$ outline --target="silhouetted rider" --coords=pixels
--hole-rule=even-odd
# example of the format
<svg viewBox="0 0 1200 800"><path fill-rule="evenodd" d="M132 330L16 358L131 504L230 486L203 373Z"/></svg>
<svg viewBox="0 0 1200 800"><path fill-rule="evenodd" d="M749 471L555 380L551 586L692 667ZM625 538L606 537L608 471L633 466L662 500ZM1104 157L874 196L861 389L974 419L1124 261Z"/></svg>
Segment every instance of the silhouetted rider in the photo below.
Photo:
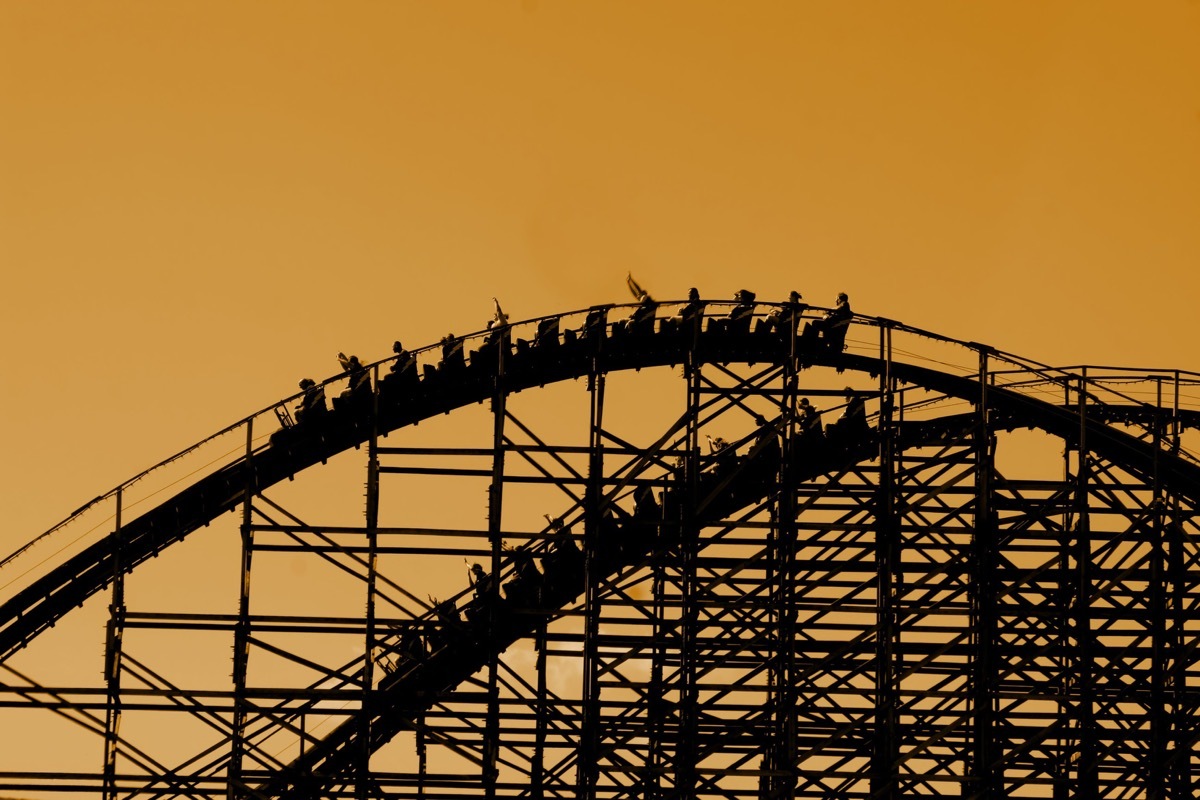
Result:
<svg viewBox="0 0 1200 800"><path fill-rule="evenodd" d="M837 294L835 307L826 312L822 318L812 321L805 329L805 336L818 337L832 353L840 353L844 348L845 339L849 324L853 317L847 293Z"/></svg>
<svg viewBox="0 0 1200 800"><path fill-rule="evenodd" d="M810 403L809 399L805 397L800 400L798 408L800 427L802 436L809 436L818 437L823 436L823 431L820 412L817 408Z"/></svg>
<svg viewBox="0 0 1200 800"><path fill-rule="evenodd" d="M362 364L357 356L353 355L347 357L344 353L338 352L338 359L344 371L349 377L348 393L352 395L365 389L370 390L370 376L368 371Z"/></svg>
<svg viewBox="0 0 1200 800"><path fill-rule="evenodd" d="M457 369L465 366L465 357L463 351L463 342L451 332L441 339L442 355L441 369Z"/></svg>
<svg viewBox="0 0 1200 800"><path fill-rule="evenodd" d="M371 386L370 373L360 361L357 356L347 356L339 351L338 356L339 362L348 378L348 387L334 399L334 408L342 408L353 406L369 405L369 400L371 393Z"/></svg>
<svg viewBox="0 0 1200 800"><path fill-rule="evenodd" d="M734 299L737 304L732 308L727 317L726 330L731 333L748 333L750 322L754 310L756 295L751 290L742 289L735 293Z"/></svg>
<svg viewBox="0 0 1200 800"><path fill-rule="evenodd" d="M317 384L312 379L306 378L299 381L299 387L304 393L299 404L295 408L296 421L298 425L315 421L328 410L325 401L325 396L323 387Z"/></svg>
<svg viewBox="0 0 1200 800"><path fill-rule="evenodd" d="M768 315L764 322L763 327L768 331L772 331L779 334L794 336L800 321L801 315L807 307L802 301L802 296L798 291L791 291L787 301Z"/></svg>
<svg viewBox="0 0 1200 800"><path fill-rule="evenodd" d="M632 333L652 333L658 306L658 302L629 274L627 278L627 285L635 299L639 302L639 306L632 312L626 324L626 329Z"/></svg>
<svg viewBox="0 0 1200 800"><path fill-rule="evenodd" d="M678 313L677 318L682 325L690 322L702 314L704 307L704 302L700 300L700 296L697 288L691 287L688 293L688 302Z"/></svg>
<svg viewBox="0 0 1200 800"><path fill-rule="evenodd" d="M495 308L495 312L493 318L488 322L486 327L489 333L485 341L490 344L507 340L511 328L508 315L502 309L497 299L493 297Z"/></svg>
<svg viewBox="0 0 1200 800"><path fill-rule="evenodd" d="M844 411L837 420L829 426L827 433L833 438L836 429L836 437L844 443L846 439L860 437L866 435L870 430L866 417L865 401L862 396L850 387L846 387L844 395L847 401Z"/></svg>
<svg viewBox="0 0 1200 800"><path fill-rule="evenodd" d="M396 340L393 345L393 352L397 355L390 368L391 373L400 375L405 373L410 370L415 370L416 360L414 355L403 346L400 340Z"/></svg>

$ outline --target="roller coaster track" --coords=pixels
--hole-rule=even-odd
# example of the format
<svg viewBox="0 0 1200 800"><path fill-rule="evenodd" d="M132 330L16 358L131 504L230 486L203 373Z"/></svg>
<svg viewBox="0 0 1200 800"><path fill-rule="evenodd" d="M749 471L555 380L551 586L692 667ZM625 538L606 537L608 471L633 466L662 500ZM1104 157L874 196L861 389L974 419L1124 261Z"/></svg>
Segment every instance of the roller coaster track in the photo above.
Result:
<svg viewBox="0 0 1200 800"><path fill-rule="evenodd" d="M293 397L249 417L224 431L246 430L247 449L120 528L120 535L105 537L39 575L0 606L0 662L5 661L114 580L277 483L381 435L463 407L552 383L623 371L678 364L757 364L858 372L972 404L976 411L927 421L885 421L881 404L877 432L792 454L790 473L798 484L879 457L885 424L898 447L918 447L979 432L981 419L989 432L1034 427L1113 464L1194 508L1200 505L1200 466L1178 443L1182 431L1200 426L1200 414L1180 407L1178 385L1196 380L1190 373L1089 368L1056 369L973 343L957 341L884 319L856 316L851 331L868 333L880 342L877 353L842 352L813 338L718 324L703 328L663 324L639 330L608 319L622 307L600 307L516 324L507 333L516 344L485 331L464 338L464 349L481 345L468 361L420 364L435 352L432 347L414 353L413 371L387 372L394 358L370 365L378 392L348 399L319 421L283 429L266 444L250 445L252 428L299 398ZM495 606L486 631L472 625L418 666L383 678L367 724L350 719L271 779L252 788L252 796L287 796L305 792L314 775L327 782L352 774L363 750L375 750L415 723L437 698L465 680L518 639L528 636L588 587L582 568L562 567L558 574L546 565L547 590L533 613L512 614L505 603ZM719 485L712 469L698 480L707 487L697 523L720 519L777 491L778 449L760 445ZM618 547L592 567L607 577L630 569L678 541L658 522L648 536L646 521L627 517L611 533L612 541L641 541L639 546ZM892 337L902 335L961 349L975 373L905 360L891 345ZM1174 389L1174 403L1144 403L1123 391L1121 384L1140 381ZM664 507L678 506L685 491L667 487L662 500ZM127 490L132 480L83 507L76 515ZM782 307L758 303L758 316ZM785 428L793 423L784 415L770 424ZM587 314L589 320L576 329L568 323ZM616 507L614 489L602 507ZM333 389L339 375L323 384Z"/></svg>

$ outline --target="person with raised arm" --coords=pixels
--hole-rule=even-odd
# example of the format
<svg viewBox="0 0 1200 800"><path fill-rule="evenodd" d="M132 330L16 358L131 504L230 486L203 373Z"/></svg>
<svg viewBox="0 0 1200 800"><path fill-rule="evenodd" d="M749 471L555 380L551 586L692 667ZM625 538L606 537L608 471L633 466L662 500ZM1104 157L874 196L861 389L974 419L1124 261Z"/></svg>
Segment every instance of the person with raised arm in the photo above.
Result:
<svg viewBox="0 0 1200 800"><path fill-rule="evenodd" d="M653 333L658 303L629 273L627 277L627 286L639 305L633 312L626 323L626 330L631 333Z"/></svg>
<svg viewBox="0 0 1200 800"><path fill-rule="evenodd" d="M356 355L347 356L340 352L336 355L344 373L348 376L348 387L333 399L335 408L340 408L357 403L363 403L370 395L371 385L370 374Z"/></svg>

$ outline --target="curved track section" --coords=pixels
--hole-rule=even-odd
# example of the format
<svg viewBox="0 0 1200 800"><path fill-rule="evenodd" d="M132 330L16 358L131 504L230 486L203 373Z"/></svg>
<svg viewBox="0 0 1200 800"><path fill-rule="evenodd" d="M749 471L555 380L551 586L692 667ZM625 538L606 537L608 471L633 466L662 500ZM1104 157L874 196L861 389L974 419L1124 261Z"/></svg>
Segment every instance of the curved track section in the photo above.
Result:
<svg viewBox="0 0 1200 800"><path fill-rule="evenodd" d="M369 403L333 412L317 431L298 430L278 443L233 462L127 524L122 530L120 562L114 565L114 541L107 538L38 579L0 608L0 661L10 655L111 582L115 568L127 571L239 505L248 493L256 493L366 441L371 430ZM729 333L718 327L694 338L673 333L625 337L624 343L606 336L532 348L516 358L498 385L494 360L485 352L460 368L428 372L424 380L392 384L384 377L378 420L380 434L491 398L497 388L506 393L589 375L595 368L605 372L680 364L692 355L700 362L780 363L788 357L785 345L775 336ZM1164 413L1151 405L1107 405L1082 418L1077 409L1066 408L994 387L987 395L993 408L1019 423L1071 439L1084 431L1092 451L1147 474L1158 468L1166 485L1192 499L1200 499L1200 469L1108 424L1110 420L1149 424ZM974 401L980 394L978 381L912 365L891 363L893 376L910 384L934 388L950 396ZM832 354L818 347L808 352L802 344L798 356L809 366L830 366L878 374L886 367L879 358ZM1196 411L1179 415L1184 424L1196 425Z"/></svg>
<svg viewBox="0 0 1200 800"><path fill-rule="evenodd" d="M540 563L538 593L523 596L517 555L493 560L492 594L466 622L427 618L422 624L442 637L428 655L375 679L368 661L351 674L374 689L365 708L262 781L262 769L244 769L236 719L232 756L211 768L253 796L310 796L315 792L385 791L369 767L371 755L402 731L420 731L431 709L482 670L490 670L488 723L482 742L455 746L481 767L483 795L542 796L546 786L570 772L579 796L667 796L717 790L702 766L719 753L755 752L758 797L858 795L844 765L862 759L875 797L945 786L909 776L903 763L932 742L901 758L906 724L899 714L904 675L889 671L904 626L889 575L903 575L905 512L903 459L908 451L954 450L975 485L970 511L978 540L1012 501L992 486L988 437L1015 428L1038 428L1081 456L1051 502L1074 520L1057 533L1065 560L1090 561L1085 533L1090 472L1119 472L1149 496L1145 514L1161 530L1169 497L1176 531L1200 503L1200 466L1179 448L1179 433L1198 423L1194 413L1110 391L1084 372L1052 370L981 346L939 338L886 320L858 318L852 328L879 342L873 353L842 352L842 341L780 325L794 309L760 304L757 317L673 319L609 321L610 307L592 309L578 330L566 326L567 314L467 338L480 346L469 358L449 347L438 365L402 359L372 365L377 391L347 392L335 410L278 431L268 444L247 451L42 575L0 606L0 661L8 658L120 576L270 487L342 452L366 444L375 452L379 435L488 399L502 410L505 398L534 387L586 377L592 385L612 373L678 364L695 377L707 366L758 365L781 382L779 391L746 382L726 395L778 395L777 415L758 420L736 465L692 461L652 483L662 492L656 502L640 494L633 513L620 509L643 468L662 459L652 448L624 478L590 485L579 523L588 529L582 550L558 536L522 550ZM752 673L770 699L769 719L741 712L747 724L704 742L701 731L729 725L729 718L701 703L698 686L718 670L690 648L687 616L705 550L697 532L770 506L770 558L798 570L797 492L869 471L875 624L856 636L846 677L873 671L872 708L841 732L797 719L800 688L784 685L834 655L812 662L778 637L798 636L805 607L782 572L771 577L770 612L759 623L774 652ZM540 753L532 790L499 783L498 662L513 643L538 637L571 607L598 626L584 634L585 661L595 673L594 697L585 698L579 753L554 767ZM1079 711L1079 696L1103 683L1095 652L1067 648L1054 657L1088 664L1087 674L1058 701L1058 748L998 733L1003 697L976 677L957 689L965 712L939 736L953 744L954 764L945 779L980 797L1005 793L1005 766L1079 783L1081 796L1099 796L1127 785L1104 768L1109 712ZM642 729L636 746L628 735L604 732L633 724L586 710L612 672L587 642L600 639L601 611L635 576L654 571L656 586L678 571L675 588L664 592L683 608L682 644L670 645L677 700L664 729ZM970 545L967 584L949 606L973 620L941 652L987 676L1007 659L997 608L1028 576L1006 589L986 581L986 564L1006 567L998 540ZM1181 749L1192 734L1180 715L1195 702L1184 667L1137 666L1153 687L1112 700L1172 710L1144 736L1153 773L1143 781L1185 788ZM797 378L808 370L835 370L878 379L872 428L842 426L827 438L805 436L796 410ZM898 353L891 341L902 333L961 348L980 365L974 374L921 364ZM1054 635L1096 641L1111 633L1090 609L1087 570L1059 612L1074 624L1054 628ZM972 406L967 414L902 418L905 387ZM1150 603L1171 604L1176 616L1147 636L1179 663L1178 644L1160 644L1182 634L1185 597L1163 598L1144 588ZM834 783L805 772L800 732L846 743L815 758ZM697 399L680 423L665 436L682 442L679 452L694 452L704 404ZM645 747L673 753L671 770L651 754L637 771L611 754ZM1037 748L1052 749L1068 761L1048 767ZM1135 562L1128 568L1153 577L1158 566ZM719 391L694 378L694 397ZM740 763L721 766L737 785ZM1040 644L1021 655L1036 660L1048 645ZM500 580L508 579L509 601L501 600ZM894 523L896 542L879 543ZM177 782L147 785L156 794ZM1186 596L1182 574L1172 584Z"/></svg>

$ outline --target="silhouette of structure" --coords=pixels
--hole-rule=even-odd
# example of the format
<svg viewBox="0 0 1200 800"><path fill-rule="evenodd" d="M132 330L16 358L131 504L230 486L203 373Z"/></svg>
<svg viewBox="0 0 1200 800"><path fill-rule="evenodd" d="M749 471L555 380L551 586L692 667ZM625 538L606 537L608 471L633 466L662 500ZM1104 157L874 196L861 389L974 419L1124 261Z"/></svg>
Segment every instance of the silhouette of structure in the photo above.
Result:
<svg viewBox="0 0 1200 800"><path fill-rule="evenodd" d="M1085 367L1061 369L861 314L831 340L801 325L827 311L750 299L658 304L649 319L635 306L602 306L483 331L367 366L371 379L329 411L322 404L345 374L249 417L217 435L245 446L184 479L133 518L125 508L139 481L192 459L204 442L88 504L46 535L51 540L112 514L98 532L28 576L0 607L1 717L63 716L97 737L90 755L57 768L2 767L2 791L118 797L682 798L1105 797L1190 798L1194 792L1200 665L1199 465L1183 444L1200 417L1185 407L1196 373ZM148 560L227 513L240 514L241 552L236 614L179 614L127 605L124 582ZM255 613L251 576L267 552L333 563L362 587L362 615L347 617ZM488 483L486 525L471 531L384 527L378 510L392 474ZM45 685L12 665L93 595L108 606L101 682L88 686ZM356 447L366 454L363 521L322 526L304 521L267 495L275 485ZM679 392L672 420L649 443L619 436L606 415L606 386L616 373L655 367L682 369ZM132 631L216 636L232 649L228 685L219 691L175 685L125 646ZM515 394L575 378L587 381L586 442L558 445L509 408ZM490 400L492 442L479 448L389 446L386 433ZM452 596L426 602L379 563L392 557L479 561ZM997 441L1027 428L1058 443L1059 474L1033 477L997 465ZM528 486L554 490L561 500L538 529L510 530L503 525L507 495ZM165 760L143 733L183 717L208 732L190 757ZM851 378L858 410L824 431L800 399L836 413ZM254 677L255 662L270 656L303 674L268 685ZM285 645L320 635L355 643L355 657ZM700 446L710 432L730 441L719 453ZM121 724L133 713L143 720L141 740Z"/></svg>

